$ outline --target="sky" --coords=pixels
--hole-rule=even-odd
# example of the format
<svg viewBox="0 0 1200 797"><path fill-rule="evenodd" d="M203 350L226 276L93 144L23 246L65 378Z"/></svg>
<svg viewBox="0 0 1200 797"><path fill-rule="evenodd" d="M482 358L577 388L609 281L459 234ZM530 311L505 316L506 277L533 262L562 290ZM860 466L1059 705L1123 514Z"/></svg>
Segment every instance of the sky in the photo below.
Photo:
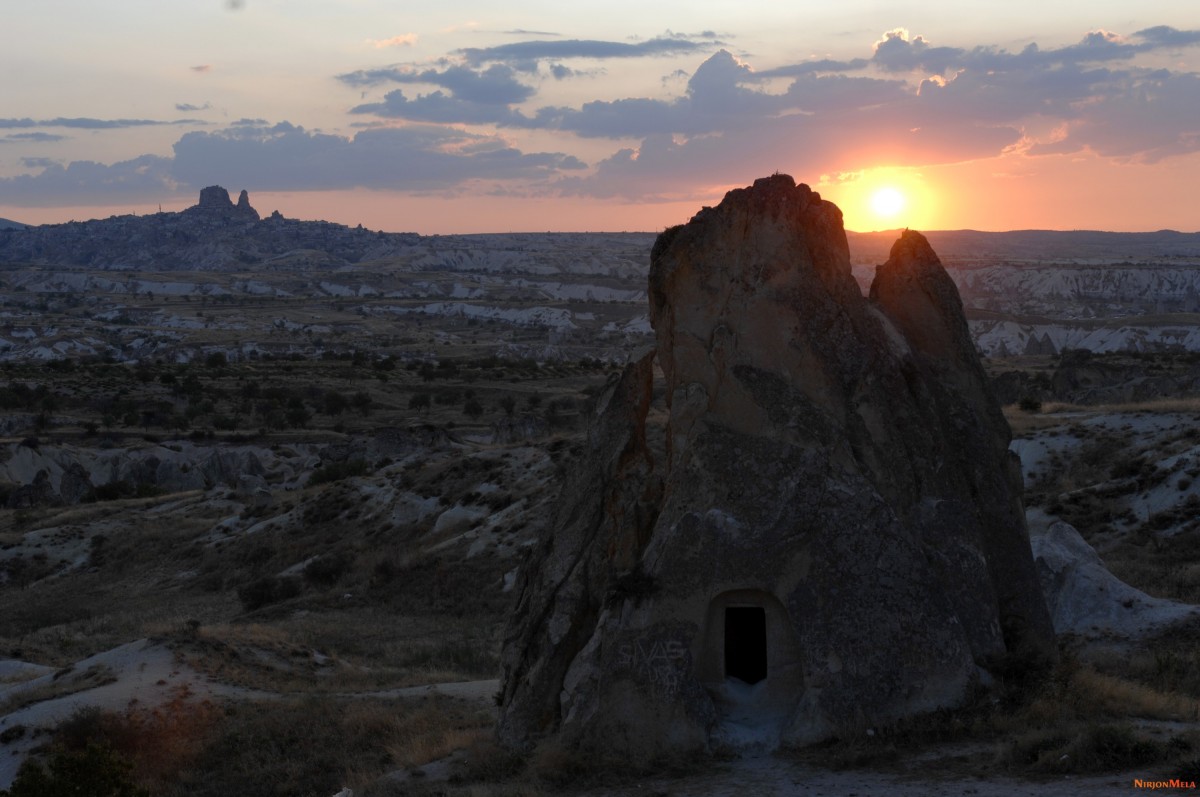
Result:
<svg viewBox="0 0 1200 797"><path fill-rule="evenodd" d="M259 212L423 233L522 231L660 231L760 176L786 172L840 205L848 229L1013 229L1200 230L1200 11L1195 0L1093 0L1058 4L1039 0L842 0L818 4L736 0L561 2L542 0L411 2L391 0L5 0L0 41L0 217L35 224L186 208L208 184L247 191Z"/></svg>

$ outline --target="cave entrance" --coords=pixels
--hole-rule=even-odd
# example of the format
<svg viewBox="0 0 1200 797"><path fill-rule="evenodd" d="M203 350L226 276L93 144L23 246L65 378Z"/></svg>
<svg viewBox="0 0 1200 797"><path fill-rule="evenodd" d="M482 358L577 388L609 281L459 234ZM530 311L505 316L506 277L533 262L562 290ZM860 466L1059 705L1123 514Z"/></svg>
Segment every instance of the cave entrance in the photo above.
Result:
<svg viewBox="0 0 1200 797"><path fill-rule="evenodd" d="M765 608L758 606L726 606L725 611L725 630L724 649L725 677L736 678L751 686L767 678L768 671L766 620Z"/></svg>

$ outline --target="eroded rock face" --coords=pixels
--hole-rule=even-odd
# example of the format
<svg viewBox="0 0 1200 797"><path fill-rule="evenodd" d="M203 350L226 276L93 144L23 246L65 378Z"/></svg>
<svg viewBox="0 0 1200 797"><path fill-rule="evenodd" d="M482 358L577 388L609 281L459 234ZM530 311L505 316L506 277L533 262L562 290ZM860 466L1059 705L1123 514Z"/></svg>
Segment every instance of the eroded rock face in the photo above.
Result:
<svg viewBox="0 0 1200 797"><path fill-rule="evenodd" d="M1032 561L1022 508L1020 475L1008 452L1009 433L975 352L955 288L922 235L905 231L864 299L852 278L840 210L784 174L726 194L723 203L662 234L651 253L650 302L669 415L661 452L646 442L652 391L652 354L631 366L600 403L584 461L565 486L554 528L524 570L520 601L505 641L501 738L519 746L551 733L586 749L643 759L746 742L797 744L961 702L982 668L999 661L1053 656L1053 634Z"/></svg>
<svg viewBox="0 0 1200 797"><path fill-rule="evenodd" d="M235 221L257 221L261 218L258 213L250 204L247 190L242 190L236 205L231 201L228 191L220 186L209 186L201 190L198 204L189 208L186 212L215 220Z"/></svg>
<svg viewBox="0 0 1200 797"><path fill-rule="evenodd" d="M1031 541L1038 573L1056 632L1092 641L1102 641L1115 646L1160 634L1166 629L1200 618L1200 607L1153 597L1121 581L1109 571L1094 548L1086 542L1074 527L1035 509L1028 512Z"/></svg>

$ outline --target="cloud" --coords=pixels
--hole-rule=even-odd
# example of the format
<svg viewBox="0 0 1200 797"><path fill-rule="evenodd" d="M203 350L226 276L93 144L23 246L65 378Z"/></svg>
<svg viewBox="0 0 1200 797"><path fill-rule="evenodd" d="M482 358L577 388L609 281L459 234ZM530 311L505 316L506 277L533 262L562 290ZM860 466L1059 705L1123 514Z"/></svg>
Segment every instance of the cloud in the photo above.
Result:
<svg viewBox="0 0 1200 797"><path fill-rule="evenodd" d="M1200 31L1196 30L1186 31L1181 31L1169 26L1156 26L1136 32L1135 37L1141 39L1154 48L1174 48L1192 46L1200 43Z"/></svg>
<svg viewBox="0 0 1200 797"><path fill-rule="evenodd" d="M464 66L451 66L442 70L432 69L418 70L408 67L396 67L351 73L339 76L339 80L349 85L359 86L390 82L439 86L439 90L410 98L401 90L390 91L381 101L361 104L350 109L352 114L369 114L384 118L404 119L413 121L476 124L499 124L520 123L520 116L510 108L534 96L535 89L517 79L515 70L510 65L494 64L485 69L477 70Z"/></svg>
<svg viewBox="0 0 1200 797"><path fill-rule="evenodd" d="M553 63L549 67L551 75L557 80L562 80L584 74L581 72L557 63Z"/></svg>
<svg viewBox="0 0 1200 797"><path fill-rule="evenodd" d="M271 127L244 127L211 133L195 132L184 135L174 146L173 177L193 187L225 182L253 186L258 190L311 190L361 187L410 191L450 189L472 180L546 180L562 172L585 168L577 158L560 153L524 153L502 139L439 126L420 125L364 130L352 138L311 132L285 122Z"/></svg>
<svg viewBox="0 0 1200 797"><path fill-rule="evenodd" d="M470 64L477 65L494 62L506 63L579 58L603 59L616 58L627 58L682 54L710 49L720 42L695 41L685 38L663 36L635 43L575 39L554 41L538 40L511 43L485 48L467 48L455 51Z"/></svg>
<svg viewBox="0 0 1200 797"><path fill-rule="evenodd" d="M200 65L194 65L189 67L190 70L197 73L206 73L212 70L212 64L202 64Z"/></svg>
<svg viewBox="0 0 1200 797"><path fill-rule="evenodd" d="M44 127L59 127L96 130L179 125L205 125L204 120L190 119L167 120L129 119L99 119L83 117L75 118L58 118L37 120L29 118L0 118L0 129Z"/></svg>
<svg viewBox="0 0 1200 797"><path fill-rule="evenodd" d="M1086 152L1123 161L1148 163L1200 151L1200 74L1137 66L1136 57L1160 49L1200 45L1200 32L1148 27L1128 37L1105 31L1091 31L1072 45L1044 50L1033 44L1015 53L991 46L968 48L940 46L900 29L887 32L875 43L871 59L809 61L756 71L724 50L712 56L689 77L685 95L670 100L636 97L582 103L578 108L541 108L528 117L532 125L592 136L639 139L599 162L591 174L559 177L555 185L563 192L637 200L678 198L744 179L744 174L783 170L804 174L848 172L884 165L922 166L993 157L1010 150L1035 155ZM756 86L777 78L790 79L784 91L756 91ZM861 74L872 67L892 77L880 80Z"/></svg>
<svg viewBox="0 0 1200 797"><path fill-rule="evenodd" d="M408 47L414 45L418 40L417 34L413 33L407 33L380 40L372 39L367 40L368 44L377 49L383 49L397 47Z"/></svg>
<svg viewBox="0 0 1200 797"><path fill-rule="evenodd" d="M944 47L931 47L923 37L917 36L910 40L908 30L901 28L886 31L882 39L875 42L872 63L886 71L909 71L921 69L940 73L962 59L965 51L958 48Z"/></svg>
<svg viewBox="0 0 1200 797"><path fill-rule="evenodd" d="M539 109L529 121L519 119L513 123L568 131L589 137L635 138L661 134L697 135L725 131L738 131L750 126L773 123L775 118L788 113L815 114L846 107L897 100L905 95L903 81L805 73L794 81L785 93L769 94L745 86L763 79L749 67L726 50L720 50L703 62L689 78L685 95L673 100L639 98L586 102L578 109L555 107Z"/></svg>
<svg viewBox="0 0 1200 797"><path fill-rule="evenodd" d="M814 74L853 71L861 71L870 65L870 60L863 58L857 58L846 61L828 59L815 60L763 70L755 73L754 78L758 80L785 77L796 77Z"/></svg>
<svg viewBox="0 0 1200 797"><path fill-rule="evenodd" d="M171 159L150 155L108 165L87 161L76 161L65 166L47 159L29 159L25 165L41 169L40 173L0 179L0 203L25 207L85 204L108 204L125 201L142 201L148 198L174 195L178 189L170 175Z"/></svg>
<svg viewBox="0 0 1200 797"><path fill-rule="evenodd" d="M70 137L60 135L47 133L38 131L39 132L15 133L0 137L0 143L27 143L31 142L40 143L46 143L66 140Z"/></svg>
<svg viewBox="0 0 1200 797"><path fill-rule="evenodd" d="M1141 54L1161 49L1172 49L1200 44L1200 31L1183 31L1167 26L1158 26L1139 31L1129 38L1104 30L1090 31L1076 44L1044 51L1033 43L1016 53L992 46L979 46L969 50L955 47L934 47L921 36L910 37L910 33L901 27L887 32L875 43L871 64L886 71L899 72L920 70L940 74L959 69L973 69L997 71L1022 71L1060 67L1078 67L1116 61L1127 61Z"/></svg>
<svg viewBox="0 0 1200 797"><path fill-rule="evenodd" d="M202 105L196 105L188 103L178 103L174 106L177 111L187 113L207 110L211 108L211 103L206 102Z"/></svg>
<svg viewBox="0 0 1200 797"><path fill-rule="evenodd" d="M507 35L534 36L539 36L558 37L562 35L561 33L541 31L520 29L510 29L502 32Z"/></svg>
<svg viewBox="0 0 1200 797"><path fill-rule="evenodd" d="M477 70L462 66L452 66L440 71L436 69L417 70L406 67L396 67L377 70L361 71L339 76L339 80L351 86L362 86L388 82L435 85L451 91L456 98L467 102L491 105L505 105L523 102L535 93L535 89L516 80L516 71L508 65L495 64L483 70Z"/></svg>
<svg viewBox="0 0 1200 797"><path fill-rule="evenodd" d="M455 124L505 124L520 123L521 117L504 104L471 102L437 91L410 99L399 89L386 94L382 101L355 106L350 112L357 114L369 114L385 118L402 119L410 121Z"/></svg>
<svg viewBox="0 0 1200 797"><path fill-rule="evenodd" d="M310 190L363 188L415 192L453 190L476 181L535 182L545 184L558 175L584 170L587 166L575 156L553 152L522 152L503 139L440 126L422 125L364 130L351 138L308 131L287 122L264 126L247 121L217 132L188 132L175 143L173 158L149 155L108 165L81 160L64 166L50 159L28 159L25 167L40 169L39 173L0 179L0 205L41 206L95 203L102 204L138 197L143 199L188 194L210 184L244 185L259 191Z"/></svg>
<svg viewBox="0 0 1200 797"><path fill-rule="evenodd" d="M1035 44L1013 51L989 45L949 46L899 28L863 40L862 57L767 64L763 70L719 47L714 32L668 33L640 43L566 39L514 30L543 38L457 51L431 64L399 64L338 75L341 84L363 92L365 98L348 109L360 130L350 138L252 118L186 133L174 145L173 157L111 163L26 163L39 173L0 180L0 194L65 203L108 190L184 191L222 182L270 191L361 187L413 192L471 190L576 194L642 200L696 197L762 173L849 174L876 166L925 166L1022 153L1028 156L1082 152L1127 162L1152 162L1200 151L1200 75L1196 70L1156 68L1165 59L1146 56L1200 45L1200 32L1159 26L1124 35L1108 31L1089 31L1070 45L1044 49ZM556 107L537 103L537 88L580 75L578 60L660 56L680 57L644 78L644 88ZM0 131L13 131L6 140L46 141L44 128L93 129L205 123L198 120L0 119ZM562 152L526 151L500 136L481 134L475 126L560 136ZM592 152L607 138L613 142L591 168L569 153L582 137ZM204 109L180 104L180 113Z"/></svg>

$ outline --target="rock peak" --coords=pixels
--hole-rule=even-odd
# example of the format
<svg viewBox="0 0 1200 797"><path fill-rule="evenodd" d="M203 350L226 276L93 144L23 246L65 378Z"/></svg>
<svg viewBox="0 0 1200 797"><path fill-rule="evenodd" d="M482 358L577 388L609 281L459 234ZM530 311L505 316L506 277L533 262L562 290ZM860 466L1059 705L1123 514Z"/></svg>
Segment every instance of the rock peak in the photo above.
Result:
<svg viewBox="0 0 1200 797"><path fill-rule="evenodd" d="M1021 501L1022 481L1007 452L1010 434L970 343L958 295L923 235L906 230L879 271L869 300L854 283L840 210L791 177L777 174L728 193L721 203L662 233L652 251L649 295L657 349L634 363L599 398L584 458L564 487L553 526L524 566L517 609L504 640L500 736L515 747L552 733L577 748L635 759L736 747L749 720L765 745L799 745L827 738L852 722L873 725L964 703L984 669L1019 660L1031 665L1054 656L1053 633L1033 562ZM664 390L654 389L653 359L661 365ZM649 412L657 393L667 405Z"/></svg>
<svg viewBox="0 0 1200 797"><path fill-rule="evenodd" d="M924 235L919 232L906 228L891 248L888 259L897 260L906 260L941 264L939 259Z"/></svg>
<svg viewBox="0 0 1200 797"><path fill-rule="evenodd" d="M242 190L236 205L232 202L228 191L223 186L215 185L203 188L200 193L198 204L187 210L198 215L212 219L226 220L257 221L260 217L258 213L250 204L247 190Z"/></svg>

